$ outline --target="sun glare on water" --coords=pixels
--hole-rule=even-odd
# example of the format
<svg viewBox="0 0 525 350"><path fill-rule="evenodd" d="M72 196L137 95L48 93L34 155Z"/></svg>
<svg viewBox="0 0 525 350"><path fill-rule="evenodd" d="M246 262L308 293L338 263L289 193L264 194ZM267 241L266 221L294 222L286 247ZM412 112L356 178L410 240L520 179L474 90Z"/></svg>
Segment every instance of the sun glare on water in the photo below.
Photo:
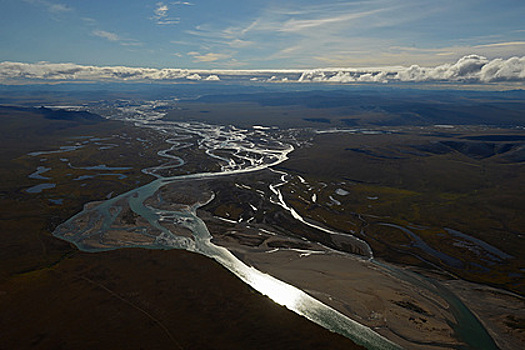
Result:
<svg viewBox="0 0 525 350"><path fill-rule="evenodd" d="M270 298L277 303L293 310L298 308L301 298L301 292L296 288L286 284L276 279L271 276L257 271L257 272L250 274L249 278L249 282L252 287Z"/></svg>

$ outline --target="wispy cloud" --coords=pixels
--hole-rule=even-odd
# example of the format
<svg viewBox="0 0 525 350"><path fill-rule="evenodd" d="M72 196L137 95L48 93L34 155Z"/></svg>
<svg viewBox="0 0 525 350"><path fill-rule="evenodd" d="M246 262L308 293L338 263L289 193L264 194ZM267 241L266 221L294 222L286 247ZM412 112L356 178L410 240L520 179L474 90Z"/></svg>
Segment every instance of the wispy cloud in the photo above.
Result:
<svg viewBox="0 0 525 350"><path fill-rule="evenodd" d="M38 5L45 7L47 11L52 12L50 13L57 14L64 13L72 11L72 8L66 5L61 3L57 3L45 0L22 0L24 1L31 4Z"/></svg>
<svg viewBox="0 0 525 350"><path fill-rule="evenodd" d="M267 54L255 62L265 63L273 60L277 62L287 60L292 61L296 67L313 66L315 62L339 66L363 66L419 64L428 65L440 64L473 53L493 58L525 55L525 48L520 40L503 41L501 35L488 33L466 42L458 38L446 41L441 39L437 40L435 33L419 29L427 22L434 23L437 18L443 18L463 5L447 0L443 0L449 7L443 7L443 3L425 2L410 0L376 0L368 1L342 2L300 6L294 3L266 9L256 18L247 19L245 25L223 30L224 34L235 34L244 29L242 39L253 43L252 47L258 47ZM212 34L221 31L213 28Z"/></svg>
<svg viewBox="0 0 525 350"><path fill-rule="evenodd" d="M171 2L171 4L175 5L179 5L194 6L194 3L189 2L185 1L174 1L176 2Z"/></svg>
<svg viewBox="0 0 525 350"><path fill-rule="evenodd" d="M453 62L466 55L475 54L491 59L525 55L524 29L518 18L525 8L522 4L519 10L502 7L501 14L487 13L494 8L488 1L478 2L474 0L459 1L455 0L424 1L418 0L359 0L345 1L337 0L323 1L305 0L245 2L232 11L217 11L218 3L206 7L204 1L155 0L144 6L107 9L127 15L115 26L112 16L104 15L93 17L94 11L79 13L90 6L99 9L109 5L82 5L75 9L69 5L79 3L65 0L22 0L34 6L32 15L40 16L45 20L52 18L70 26L72 32L62 36L64 40L73 40L73 33L96 37L100 46L100 58L96 56L94 62L128 62L127 59L143 62L171 62L172 52L183 53L184 57L177 61L190 67L209 66L226 68L244 65L256 68L282 67L299 68L322 66L355 67L406 65L434 66ZM117 57L114 50L102 51L110 44L126 46L129 51L134 46L143 45L157 53L148 58L145 51L136 50L141 56ZM51 53L45 57L65 57L58 53ZM515 17L519 20L505 23L506 19ZM26 60L42 54L36 53L28 58L18 58ZM194 55L186 55L188 51L199 52ZM24 31L18 30L19 36L24 35ZM130 38L141 38L140 42ZM137 20L137 15L144 20Z"/></svg>
<svg viewBox="0 0 525 350"><path fill-rule="evenodd" d="M258 42L252 40L248 40L244 38L243 32L242 28L227 27L226 29L220 30L216 30L208 25L200 25L202 26L197 26L192 30L186 30L185 33L199 38L200 49L205 51L212 50L219 51L222 53L210 55L209 58L214 57L221 56L221 60L224 57L229 58L233 56L230 52L233 49L243 49L254 45ZM204 62L209 62L208 57L205 57L204 60L197 60ZM173 41L172 41L172 43L178 43Z"/></svg>
<svg viewBox="0 0 525 350"><path fill-rule="evenodd" d="M117 34L110 32L102 30L94 30L93 29L92 34L98 37L106 39L109 41L113 41L113 42L121 40L120 39L120 38Z"/></svg>
<svg viewBox="0 0 525 350"><path fill-rule="evenodd" d="M161 3L157 3L157 7L158 6L154 11L155 15L159 18L163 18L167 17L167 14L169 10L169 7L163 3L159 2Z"/></svg>
<svg viewBox="0 0 525 350"><path fill-rule="evenodd" d="M170 5L193 5L192 3L180 1L176 1L168 5L168 4L162 2L158 2L154 10L154 15L149 18L154 21L157 25L172 25L180 23L180 18L176 17L172 17L169 15L170 9Z"/></svg>
<svg viewBox="0 0 525 350"><path fill-rule="evenodd" d="M128 39L126 40L122 40L120 43L120 45L125 46L138 47L143 46L143 43L132 39Z"/></svg>
<svg viewBox="0 0 525 350"><path fill-rule="evenodd" d="M479 45L473 46L477 48L492 47L496 47L515 46L523 46L525 45L525 41L512 41L510 42L502 42L489 44Z"/></svg>
<svg viewBox="0 0 525 350"><path fill-rule="evenodd" d="M250 46L254 44L254 42L253 41L238 39L234 39L225 43L234 48L241 48Z"/></svg>
<svg viewBox="0 0 525 350"><path fill-rule="evenodd" d="M200 62L212 62L220 60L224 60L232 57L232 55L230 54L218 53L213 53L201 54L198 52L189 52L186 54L192 57L193 57L195 61Z"/></svg>
<svg viewBox="0 0 525 350"><path fill-rule="evenodd" d="M137 40L133 39L124 38L113 32L102 30L96 29L98 30L94 30L90 33L95 36L109 41L117 43L123 46L142 46L143 44Z"/></svg>
<svg viewBox="0 0 525 350"><path fill-rule="evenodd" d="M322 18L311 19L301 20L291 19L285 22L279 30L285 32L298 32L307 29L324 26L337 23L350 21L367 17L378 13L387 11L387 9L377 9L373 10L355 13L348 13L340 15Z"/></svg>
<svg viewBox="0 0 525 350"><path fill-rule="evenodd" d="M82 17L81 19L86 25L93 26L97 25L98 21L93 18L89 17Z"/></svg>
<svg viewBox="0 0 525 350"><path fill-rule="evenodd" d="M199 42L208 44L214 51L227 51L227 47L239 50L239 56L247 57L254 64L262 64L267 65L285 59L293 60L295 66L305 66L314 64L317 57L323 54L345 56L349 48L364 47L369 52L381 50L383 46L392 44L383 33L363 34L363 32L371 32L370 28L392 25L393 22L409 22L426 14L429 10L427 5L422 11L420 6L411 7L415 0L376 0L365 1L311 4L288 3L273 7L262 8L256 16L237 22L222 28L213 23L206 23L184 33L200 38Z"/></svg>

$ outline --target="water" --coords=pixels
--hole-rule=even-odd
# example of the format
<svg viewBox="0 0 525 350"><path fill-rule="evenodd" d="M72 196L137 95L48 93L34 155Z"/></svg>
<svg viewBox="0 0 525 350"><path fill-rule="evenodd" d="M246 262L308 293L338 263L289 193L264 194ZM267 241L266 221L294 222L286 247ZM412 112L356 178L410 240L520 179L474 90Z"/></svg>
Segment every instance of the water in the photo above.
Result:
<svg viewBox="0 0 525 350"><path fill-rule="evenodd" d="M42 155L53 154L69 152L74 151L76 150L84 147L84 145L73 145L71 146L61 146L59 150L45 151L41 151L28 153L29 156L38 156Z"/></svg>
<svg viewBox="0 0 525 350"><path fill-rule="evenodd" d="M196 214L198 207L206 203L200 203L185 211L160 211L144 205L144 201L151 196L164 185L185 179L191 176L183 176L166 181L156 180L149 184L109 200L94 208L85 210L57 228L55 235L76 244L82 251L97 251L115 249L120 247L97 248L85 244L83 240L86 230L78 230L76 235L68 236L72 229L76 230L74 220L86 214L90 217L95 217L102 221L100 228L95 231L100 234L108 230L118 214L117 203L126 200L133 211L147 220L150 224L163 232L153 244L144 247L156 249L184 249L201 254L214 259L256 290L269 297L278 303L328 329L341 334L370 349L400 349L400 347L368 328L356 322L305 293L299 289L246 265L225 248L214 245L211 241L211 236L205 224ZM170 215L184 222L184 226L193 232L193 240L183 237L175 237L159 223L161 216ZM93 228L101 222L92 222ZM202 174L199 178L207 176Z"/></svg>
<svg viewBox="0 0 525 350"><path fill-rule="evenodd" d="M467 344L460 346L457 349L468 350L497 350L498 348L494 341L483 326L476 317L465 305L460 299L447 288L435 281L415 273L399 269L393 266L376 260L372 260L373 263L389 271L394 275L403 280L409 282L413 285L432 291L443 298L448 304L451 312L456 320L456 323L451 325L455 332L458 339L460 339Z"/></svg>
<svg viewBox="0 0 525 350"><path fill-rule="evenodd" d="M26 192L33 194L41 193L43 190L55 188L56 186L56 184L52 183L43 183L45 184L41 184L30 187L31 188L26 189Z"/></svg>
<svg viewBox="0 0 525 350"><path fill-rule="evenodd" d="M396 228L402 231L408 235L413 239L413 246L417 247L422 250L431 255L436 257L446 264L452 267L459 268L463 268L463 262L460 260L450 256L431 247L427 244L418 236L414 233L405 227L394 224L388 223L378 223L378 225L387 226Z"/></svg>
<svg viewBox="0 0 525 350"><path fill-rule="evenodd" d="M210 257L225 267L246 283L276 302L330 330L343 335L370 349L400 349L400 347L367 327L362 325L319 301L297 288L246 265L225 248L216 245L211 242L211 236L204 222L195 214L198 208L213 200L213 196L203 203L196 203L187 209L171 210L159 210L143 203L164 186L178 182L208 180L217 177L248 173L270 168L286 160L293 147L266 134L261 135L262 130L258 130L256 135L244 130L199 124L150 122L146 126L172 132L171 143L170 152L188 145L174 140L182 140L177 132L199 136L198 143L210 157L223 159L222 171L169 177L163 177L156 172L164 166L145 169L145 173L154 174L158 178L148 184L107 200L99 205L85 209L55 229L54 235L73 243L81 250L93 252L120 248L126 246L135 246L153 249L183 249ZM142 243L124 242L119 245L109 244L105 239L118 215L127 206L160 232L156 235L148 234L145 229L142 234L145 239ZM460 326L455 327L458 336L469 344L470 349L478 348L479 342L490 344L491 338L468 309L448 290L440 290L440 295L450 302L452 311ZM307 221L285 202L278 187L285 183L286 173L283 173L281 183L269 186L274 195L273 202L289 212L297 220L332 235L346 235L317 226ZM192 231L192 238L174 235L160 223L167 216ZM394 275L427 288L437 289L389 265L388 269ZM375 263L371 249L365 242L355 237L353 242ZM184 162L179 158L161 151L159 155L181 162L170 167L182 166ZM229 151L229 158L225 158L224 149ZM214 152L222 151L220 156Z"/></svg>
<svg viewBox="0 0 525 350"><path fill-rule="evenodd" d="M52 169L43 166L39 166L36 171L29 175L28 174L28 178L35 179L45 180L49 180L51 178L42 176L43 173L47 172Z"/></svg>

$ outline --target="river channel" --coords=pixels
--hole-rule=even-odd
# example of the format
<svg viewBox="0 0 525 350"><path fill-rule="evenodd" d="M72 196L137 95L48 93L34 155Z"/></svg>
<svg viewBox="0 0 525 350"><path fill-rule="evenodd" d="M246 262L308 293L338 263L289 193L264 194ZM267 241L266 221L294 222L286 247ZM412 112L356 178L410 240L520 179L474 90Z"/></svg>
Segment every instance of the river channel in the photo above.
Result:
<svg viewBox="0 0 525 350"><path fill-rule="evenodd" d="M153 128L166 135L170 149L159 152L159 156L167 158L170 163L142 170L158 178L150 183L95 205L90 205L57 228L53 235L73 243L81 250L92 252L133 246L151 249L183 249L201 254L213 259L222 265L251 287L289 309L334 332L341 334L370 349L400 349L400 347L373 330L355 321L297 288L245 264L227 249L213 243L211 235L205 223L197 214L197 210L214 199L213 193L205 200L178 210L159 209L144 203L163 187L179 182L198 181L259 171L272 168L288 159L288 155L295 149L292 144L261 130L245 130L232 127L213 126L200 123L171 123L158 121L136 123L138 127ZM448 302L457 321L453 328L458 337L467 344L466 349L497 349L496 345L478 320L458 298L434 281L425 281L419 276L375 260L372 251L367 243L355 237L355 242L365 254L368 263L378 265L396 277L424 288L431 289ZM112 230L112 226L125 205L158 233L154 236L144 231L145 240L110 244L92 244L96 240ZM191 146L191 138L198 140L195 145L221 164L221 171L172 176L162 176L162 171L183 166L185 160L169 153ZM272 202L291 214L293 218L331 235L343 234L311 224L285 202L279 190L287 174L283 172L282 183L269 185L273 195ZM174 234L160 222L167 217L191 231L192 237L186 237Z"/></svg>

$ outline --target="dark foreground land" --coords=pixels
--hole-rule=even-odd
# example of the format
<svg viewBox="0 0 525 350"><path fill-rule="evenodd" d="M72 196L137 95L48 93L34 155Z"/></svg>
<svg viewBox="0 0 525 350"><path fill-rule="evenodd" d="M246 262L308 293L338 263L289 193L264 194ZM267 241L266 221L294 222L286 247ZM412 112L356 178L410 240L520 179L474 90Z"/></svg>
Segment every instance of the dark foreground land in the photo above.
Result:
<svg viewBox="0 0 525 350"><path fill-rule="evenodd" d="M182 251L157 251L133 249L92 254L73 252L66 258L52 266L17 275L2 285L2 295L0 300L2 337L0 344L3 349L91 349L95 348L156 349L298 349L358 349L348 339L330 332L285 309L254 291L210 259Z"/></svg>
<svg viewBox="0 0 525 350"><path fill-rule="evenodd" d="M80 252L69 244L53 237L51 233L55 226L80 210L85 202L104 199L112 193L120 193L151 180L139 170L155 163L156 144L145 145L136 141L154 137L118 122L109 122L92 115L73 113L59 116L44 110L0 108L1 133L1 217L2 247L0 251L0 349L91 349L95 348L160 349L276 349L297 349L314 348L343 349L360 348L344 337L334 334L279 306L251 289L210 259L183 251L158 251L131 249L89 254ZM52 178L56 188L38 193L27 193L28 188L45 181L27 178L39 165L52 168L39 176ZM108 170L101 173L123 173L126 177L105 175L89 178L84 177L98 174L96 170L77 169L103 163L109 167L130 168L125 170ZM85 147L77 151L29 156L29 152L55 150L64 145L75 145L83 142ZM119 145L100 153L100 142Z"/></svg>

